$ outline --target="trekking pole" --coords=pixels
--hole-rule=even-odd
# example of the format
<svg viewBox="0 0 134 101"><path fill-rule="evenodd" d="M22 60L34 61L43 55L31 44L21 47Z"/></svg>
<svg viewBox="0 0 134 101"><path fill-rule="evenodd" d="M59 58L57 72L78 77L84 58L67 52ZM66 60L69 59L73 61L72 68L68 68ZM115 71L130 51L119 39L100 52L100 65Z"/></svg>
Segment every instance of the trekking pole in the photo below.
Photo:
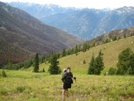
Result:
<svg viewBox="0 0 134 101"><path fill-rule="evenodd" d="M75 81L76 83L76 77L73 77L73 78Z"/></svg>

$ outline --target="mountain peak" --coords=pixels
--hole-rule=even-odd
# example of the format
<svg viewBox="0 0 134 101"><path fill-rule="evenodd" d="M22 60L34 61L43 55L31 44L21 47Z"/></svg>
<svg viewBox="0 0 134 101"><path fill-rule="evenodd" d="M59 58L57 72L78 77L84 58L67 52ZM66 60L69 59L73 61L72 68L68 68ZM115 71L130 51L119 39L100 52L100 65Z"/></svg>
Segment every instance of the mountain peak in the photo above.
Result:
<svg viewBox="0 0 134 101"><path fill-rule="evenodd" d="M127 6L122 7L117 9L115 9L115 11L124 13L126 12L130 13L128 12L134 12L134 7L128 6L130 7Z"/></svg>

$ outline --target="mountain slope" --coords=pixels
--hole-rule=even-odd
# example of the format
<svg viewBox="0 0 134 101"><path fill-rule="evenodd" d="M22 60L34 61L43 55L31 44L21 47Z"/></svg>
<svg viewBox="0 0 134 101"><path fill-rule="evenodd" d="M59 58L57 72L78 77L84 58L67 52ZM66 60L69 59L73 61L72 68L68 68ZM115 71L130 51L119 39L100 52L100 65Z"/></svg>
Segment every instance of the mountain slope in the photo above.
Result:
<svg viewBox="0 0 134 101"><path fill-rule="evenodd" d="M67 31L67 32L79 37L83 38L84 39L91 39L95 37L95 36L96 35L92 34L94 30L95 28L96 30L96 24L97 26L100 22L100 18L101 20L107 13L107 12L99 10L91 9L84 9L80 10L68 13L60 14L53 15L40 19L41 21L49 25L51 25L61 29Z"/></svg>
<svg viewBox="0 0 134 101"><path fill-rule="evenodd" d="M10 6L4 3L0 2L0 38L7 43L9 43L5 45L12 45L15 47L19 47L19 49L23 49L22 51L24 50L32 52L30 53L48 54L52 52L58 52L64 49L64 48L68 48L84 41L67 33L63 31L53 27L46 25L42 23L38 20L25 12L21 10ZM0 49L1 51L1 47Z"/></svg>
<svg viewBox="0 0 134 101"><path fill-rule="evenodd" d="M21 48L8 43L4 40L0 38L0 66L8 63L9 59L10 60L14 63L20 62L30 58L31 57L35 56L33 55L35 54L31 52L23 49Z"/></svg>
<svg viewBox="0 0 134 101"><path fill-rule="evenodd" d="M68 13L64 14L54 15L40 19L41 21L45 23L56 27L66 31L72 34L82 38L85 39L91 39L96 37L109 31L118 29L127 28L134 26L134 7L124 7L122 8L116 9L111 11L107 11L92 9L83 9L80 11L76 11L72 13Z"/></svg>
<svg viewBox="0 0 134 101"><path fill-rule="evenodd" d="M102 19L100 20L102 20L94 31L94 32L92 33L97 35L101 32L102 33L110 32L108 31L119 29L128 28L134 26L134 7L121 7L123 8L119 8L112 11Z"/></svg>
<svg viewBox="0 0 134 101"><path fill-rule="evenodd" d="M127 48L131 48L134 53L134 36L132 36L130 37L124 38L118 41L114 41L109 43L100 45L89 49L89 50L85 52L81 52L77 55L73 54L75 55L70 55L66 57L60 59L59 61L60 65L59 65L63 70L66 67L70 66L74 72L78 73L78 69L81 74L86 74L88 69L91 58L94 53L95 57L97 56L101 48L102 53L104 54L103 57L104 64L105 68L104 71L106 71L111 67L116 68L116 65L118 61L118 56L120 52ZM83 63L84 59L86 63L84 65Z"/></svg>
<svg viewBox="0 0 134 101"><path fill-rule="evenodd" d="M43 5L31 4L21 3L13 2L15 3L10 3L10 5L17 7L24 10L28 12L32 15L34 16L44 23L49 25L54 26L63 30L69 33L84 39L86 40L94 38L102 34L110 31L124 28L128 28L134 26L134 7L124 7L112 10L102 9L103 10L94 9L90 9L86 8L82 9L66 8L61 7L54 5ZM36 9L35 12L30 8L34 8L33 7ZM35 15L38 11L38 14L35 16ZM30 11L35 13L30 13ZM29 8L29 11L26 9ZM38 15L39 13L40 15L40 16ZM45 12L48 11L50 12ZM46 16L41 16L44 15ZM39 8L41 9L38 9Z"/></svg>
<svg viewBox="0 0 134 101"><path fill-rule="evenodd" d="M134 27L129 27L131 28L127 28L118 30L114 30L104 34L93 39L87 41L91 46L94 42L96 46L97 45L98 45L106 43L117 40L120 40L121 38L130 37L128 36L133 36L134 34Z"/></svg>

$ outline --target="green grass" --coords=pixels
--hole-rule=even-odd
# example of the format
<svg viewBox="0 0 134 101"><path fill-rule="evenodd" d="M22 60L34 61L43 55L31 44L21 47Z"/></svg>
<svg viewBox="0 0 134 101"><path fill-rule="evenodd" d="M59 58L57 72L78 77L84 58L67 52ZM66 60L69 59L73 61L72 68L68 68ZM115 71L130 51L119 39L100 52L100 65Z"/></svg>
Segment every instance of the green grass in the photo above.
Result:
<svg viewBox="0 0 134 101"><path fill-rule="evenodd" d="M116 64L118 60L118 55L123 49L130 48L134 51L134 35L133 37L129 37L125 39L121 39L117 41L112 42L98 46L92 48L86 52L79 52L77 56L75 55L70 55L66 57L59 59L59 65L61 69L68 67L68 66L71 67L73 73L77 78L77 82L74 82L71 89L69 91L69 97L65 97L66 101L134 101L134 76L104 76L103 73L109 69L111 67L115 67L116 69ZM39 73L33 73L33 67L31 67L27 69L22 69L17 71L11 70L4 70L6 73L7 77L2 77L1 72L2 74L2 70L0 70L0 101L61 101L62 97L61 95L62 91L62 87L61 74L59 75L49 75L48 70L50 64L46 63L47 64L43 63L44 64L40 64L40 71L42 71L44 67L45 71L45 73L41 72ZM100 50L101 49L104 54L104 60L105 68L102 72L102 75L98 76L94 75L87 75L87 71L91 57L94 52L95 57L96 56ZM83 64L83 60L85 60L87 64Z"/></svg>
<svg viewBox="0 0 134 101"><path fill-rule="evenodd" d="M112 67L116 68L116 65L118 61L118 56L121 52L123 50L127 48L131 48L134 53L134 36L126 38L125 38L124 38L116 41L110 42L106 44L100 45L89 49L88 51L84 52L79 52L77 56L74 54L75 55L70 55L66 57L59 59L60 64L59 65L62 69L69 66L73 69L73 71L77 73L77 71L79 75L80 72L83 74L87 73L87 71L89 64L91 58L93 54L94 54L96 57L101 49L103 54L104 54L103 57L105 69L102 72L103 75L103 72L108 71L109 68ZM83 64L83 60L87 61L86 62L86 64ZM48 65L44 65L44 67L48 67Z"/></svg>
<svg viewBox="0 0 134 101"><path fill-rule="evenodd" d="M47 73L34 73L27 71L9 71L5 70L7 76L6 78L0 77L0 101L61 101L62 95L61 97L62 90L62 86L61 75L50 75ZM69 91L69 97L65 97L66 101L133 101L134 99L134 76L105 76L101 75L101 76L81 74L77 74L73 74L77 77L77 81L73 83L72 87ZM2 71L1 69L0 72Z"/></svg>

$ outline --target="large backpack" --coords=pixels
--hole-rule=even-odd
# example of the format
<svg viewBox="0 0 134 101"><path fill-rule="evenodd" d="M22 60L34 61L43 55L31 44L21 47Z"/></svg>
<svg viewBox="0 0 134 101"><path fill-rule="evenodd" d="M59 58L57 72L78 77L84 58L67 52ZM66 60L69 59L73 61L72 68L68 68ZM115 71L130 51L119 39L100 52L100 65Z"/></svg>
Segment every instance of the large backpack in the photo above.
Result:
<svg viewBox="0 0 134 101"><path fill-rule="evenodd" d="M68 73L66 73L65 82L65 83L72 84L73 83L72 76Z"/></svg>

